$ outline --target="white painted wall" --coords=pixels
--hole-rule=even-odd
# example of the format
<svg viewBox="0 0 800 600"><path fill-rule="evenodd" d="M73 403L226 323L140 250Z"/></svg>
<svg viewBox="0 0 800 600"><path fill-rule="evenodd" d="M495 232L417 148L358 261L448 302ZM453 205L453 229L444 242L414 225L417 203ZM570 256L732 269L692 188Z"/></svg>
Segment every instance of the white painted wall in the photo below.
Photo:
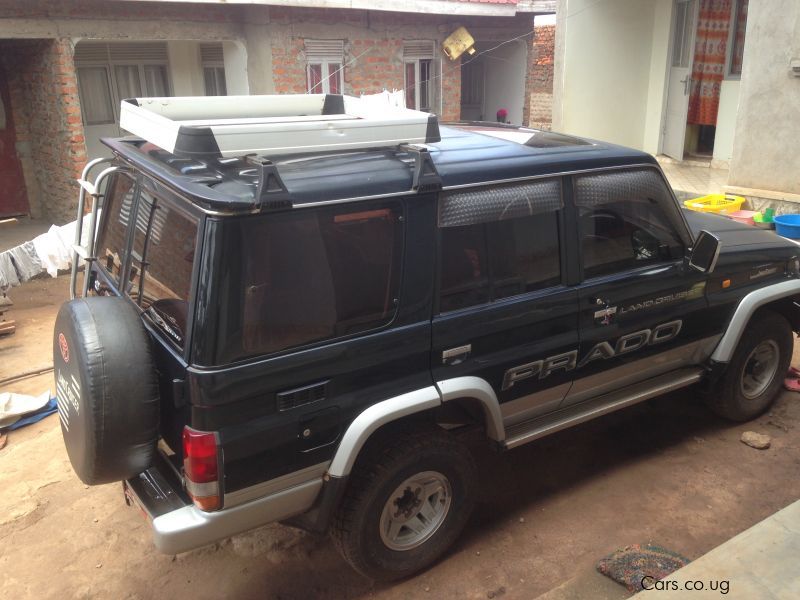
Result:
<svg viewBox="0 0 800 600"><path fill-rule="evenodd" d="M733 154L734 134L739 100L740 80L723 80L721 87L720 98L714 144L713 159L719 163L729 163Z"/></svg>
<svg viewBox="0 0 800 600"><path fill-rule="evenodd" d="M790 61L800 59L800 3L795 0L771 0L767 2L751 2L749 6L743 66L729 180L729 185L800 194L800 119L797 114L800 103L800 78L792 75Z"/></svg>
<svg viewBox="0 0 800 600"><path fill-rule="evenodd" d="M508 112L507 122L517 125L522 125L523 108L525 92L525 74L527 66L527 49L525 44L522 40L499 47L485 58L484 119L488 121L495 121L498 109L505 108ZM498 44L494 41L492 47Z"/></svg>
<svg viewBox="0 0 800 600"><path fill-rule="evenodd" d="M560 0L558 8L554 92L554 129L578 135L610 141L656 153L659 147L673 5L672 0L616 0L605 2L593 0Z"/></svg>
<svg viewBox="0 0 800 600"><path fill-rule="evenodd" d="M642 145L641 149L654 155L660 153L668 87L668 73L667 68L670 62L671 28L674 9L674 4L672 0L656 0L654 6L654 17L652 30L649 83Z"/></svg>
<svg viewBox="0 0 800 600"><path fill-rule="evenodd" d="M247 63L247 54L246 49L241 42L223 42L223 50L226 86L228 95L249 95L249 90Z"/></svg>
<svg viewBox="0 0 800 600"><path fill-rule="evenodd" d="M175 41L169 40L167 44L170 76L173 94L177 96L187 96L204 95L204 87L203 74L200 62L199 46L197 41Z"/></svg>

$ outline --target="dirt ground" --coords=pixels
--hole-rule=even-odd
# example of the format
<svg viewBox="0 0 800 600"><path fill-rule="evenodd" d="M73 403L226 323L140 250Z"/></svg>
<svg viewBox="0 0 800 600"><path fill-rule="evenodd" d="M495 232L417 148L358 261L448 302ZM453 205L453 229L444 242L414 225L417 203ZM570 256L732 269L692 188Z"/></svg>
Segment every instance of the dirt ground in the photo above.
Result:
<svg viewBox="0 0 800 600"><path fill-rule="evenodd" d="M645 403L501 455L481 446L475 449L480 466L481 500L464 536L441 562L422 575L393 585L374 585L352 572L326 540L279 525L270 525L201 550L174 557L156 553L147 524L139 512L124 505L120 484L87 488L73 475L64 449L57 416L9 434L7 447L0 451L0 592L6 598L151 598L155 597L230 598L488 598L534 598L587 569L608 552L632 543L652 542L695 558L800 497L800 395L784 392L770 413L749 424L733 426L711 415L689 390ZM0 378L52 363L50 334L58 305L66 298L68 278L36 280L12 291L18 333L0 341ZM54 385L50 374L0 386L0 390L38 394ZM771 434L773 447L761 452L738 442L745 429Z"/></svg>

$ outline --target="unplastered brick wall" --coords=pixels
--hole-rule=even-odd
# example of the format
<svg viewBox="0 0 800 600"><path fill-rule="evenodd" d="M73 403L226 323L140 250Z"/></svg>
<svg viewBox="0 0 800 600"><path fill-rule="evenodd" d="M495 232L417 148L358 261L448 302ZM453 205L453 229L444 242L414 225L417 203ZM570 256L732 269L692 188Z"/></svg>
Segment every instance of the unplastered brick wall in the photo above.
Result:
<svg viewBox="0 0 800 600"><path fill-rule="evenodd" d="M12 92L12 109L16 118L18 144L28 148L35 182L28 182L29 195L35 190L38 197L29 199L41 212L42 216L57 224L62 224L75 219L77 192L76 182L86 161L85 144L73 57L73 48L69 39L54 40L20 41L3 45L3 62Z"/></svg>
<svg viewBox="0 0 800 600"><path fill-rule="evenodd" d="M554 63L555 25L535 25L533 38L530 45L528 57L528 69L526 81L526 92L524 122L534 127L549 129L552 123L553 81Z"/></svg>
<svg viewBox="0 0 800 600"><path fill-rule="evenodd" d="M275 33L271 41L273 82L276 93L305 93L307 89L305 39L342 39L344 43L342 81L344 93L353 95L368 94L404 89L404 67L403 50L404 40L429 39L435 41L436 56L441 62L442 72L440 86L442 97L442 120L457 120L460 116L461 75L459 61L450 62L440 50L440 42L458 25L440 17L394 13L388 14L368 14L364 11L328 9L301 9L270 7L269 18Z"/></svg>

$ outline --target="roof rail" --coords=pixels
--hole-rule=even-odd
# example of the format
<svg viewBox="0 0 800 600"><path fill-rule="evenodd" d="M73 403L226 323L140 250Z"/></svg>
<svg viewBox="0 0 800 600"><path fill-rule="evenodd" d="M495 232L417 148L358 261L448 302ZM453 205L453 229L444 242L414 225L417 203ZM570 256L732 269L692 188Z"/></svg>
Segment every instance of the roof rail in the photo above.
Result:
<svg viewBox="0 0 800 600"><path fill-rule="evenodd" d="M441 141L436 115L413 110L382 105L350 96L327 94L301 94L295 95L136 98L123 100L121 104L120 127L179 157L194 158L243 157L250 154L275 156L291 154L392 147L404 144L425 144Z"/></svg>

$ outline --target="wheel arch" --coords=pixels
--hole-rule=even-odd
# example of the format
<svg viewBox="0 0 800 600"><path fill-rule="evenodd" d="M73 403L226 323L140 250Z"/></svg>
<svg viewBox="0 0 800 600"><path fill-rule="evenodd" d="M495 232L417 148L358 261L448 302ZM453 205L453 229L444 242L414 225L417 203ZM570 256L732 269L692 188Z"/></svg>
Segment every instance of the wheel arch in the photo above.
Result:
<svg viewBox="0 0 800 600"><path fill-rule="evenodd" d="M795 302L800 300L800 280L793 279L752 291L743 297L736 308L733 315L726 328L725 332L711 355L711 360L715 363L729 363L745 329L755 313L761 309L772 309L786 317L789 321L793 328L800 327L800 310L795 306Z"/></svg>

